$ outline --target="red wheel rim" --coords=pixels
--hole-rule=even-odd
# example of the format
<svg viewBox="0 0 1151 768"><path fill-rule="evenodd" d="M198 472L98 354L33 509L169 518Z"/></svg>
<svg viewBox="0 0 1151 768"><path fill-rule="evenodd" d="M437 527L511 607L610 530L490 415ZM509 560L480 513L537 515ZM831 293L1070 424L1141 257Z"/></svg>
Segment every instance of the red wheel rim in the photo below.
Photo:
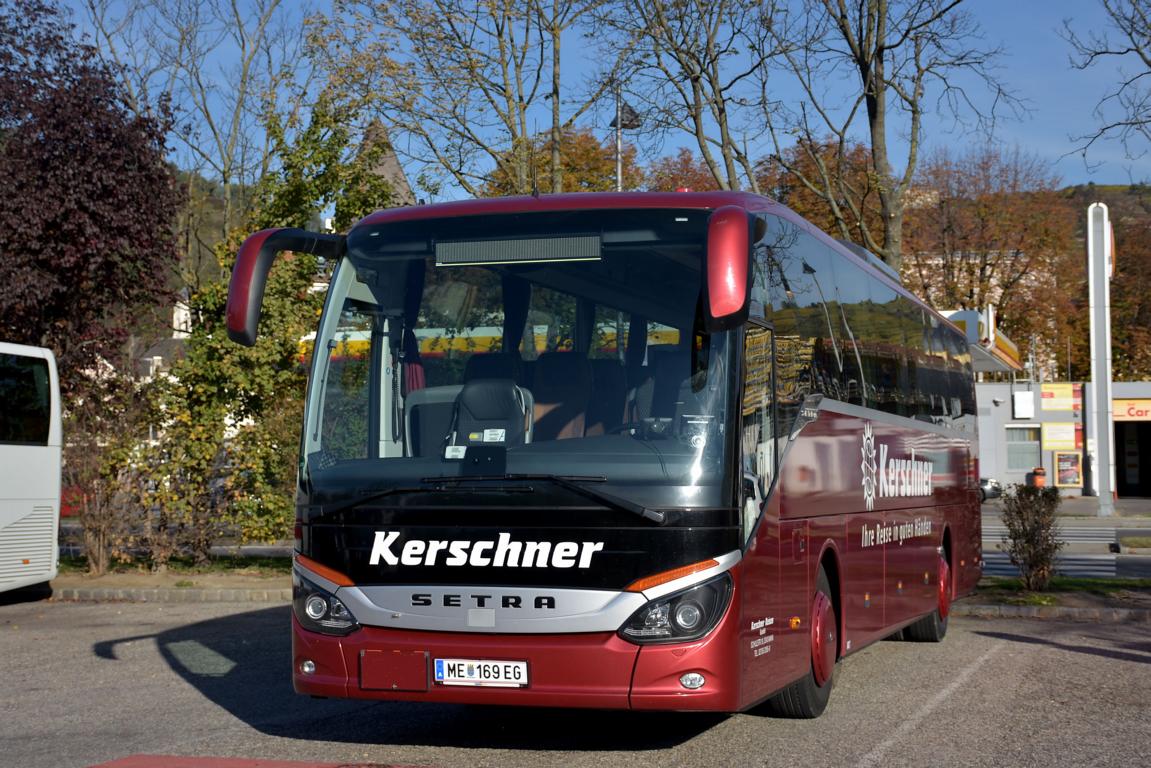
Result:
<svg viewBox="0 0 1151 768"><path fill-rule="evenodd" d="M939 561L939 583L938 612L941 620L946 620L949 614L950 596L950 568L945 558L941 555Z"/></svg>
<svg viewBox="0 0 1151 768"><path fill-rule="evenodd" d="M813 676L817 685L821 687L832 677L837 653L837 632L834 610L830 599L826 593L819 591L815 596L812 609L812 626L811 635Z"/></svg>

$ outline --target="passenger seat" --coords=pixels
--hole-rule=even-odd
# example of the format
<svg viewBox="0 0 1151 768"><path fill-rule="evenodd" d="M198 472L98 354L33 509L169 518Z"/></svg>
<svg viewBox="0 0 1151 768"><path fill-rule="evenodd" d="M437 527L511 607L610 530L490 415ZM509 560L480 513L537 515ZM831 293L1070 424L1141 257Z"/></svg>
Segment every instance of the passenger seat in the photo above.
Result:
<svg viewBox="0 0 1151 768"><path fill-rule="evenodd" d="M539 356L535 366L532 391L534 398L534 441L572 438L584 436L586 412L590 396L591 374L587 359L575 353L565 352L545 352Z"/></svg>
<svg viewBox="0 0 1151 768"><path fill-rule="evenodd" d="M592 384L591 396L587 411L586 435L600 435L608 433L620 426L624 420L625 402L627 393L625 375L622 365L615 359L596 359L590 361Z"/></svg>

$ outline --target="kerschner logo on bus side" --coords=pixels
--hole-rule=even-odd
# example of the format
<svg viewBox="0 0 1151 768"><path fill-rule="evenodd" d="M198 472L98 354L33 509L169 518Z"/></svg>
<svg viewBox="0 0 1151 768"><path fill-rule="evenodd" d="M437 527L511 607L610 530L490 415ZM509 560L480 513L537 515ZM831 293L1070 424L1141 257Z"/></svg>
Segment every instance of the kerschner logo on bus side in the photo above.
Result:
<svg viewBox="0 0 1151 768"><path fill-rule="evenodd" d="M933 462L917 460L913 448L908 458L888 457L889 446L878 442L878 461L877 456L877 443L870 422L865 422L862 449L862 484L867 510L873 510L876 498L932 496L933 490Z"/></svg>
<svg viewBox="0 0 1151 768"><path fill-rule="evenodd" d="M539 541L516 541L506 532L500 532L495 540L430 540L408 539L400 546L396 543L402 534L398 531L376 531L370 558L370 565L436 566L459 567L464 566L505 568L588 568L595 553L603 550L605 542Z"/></svg>

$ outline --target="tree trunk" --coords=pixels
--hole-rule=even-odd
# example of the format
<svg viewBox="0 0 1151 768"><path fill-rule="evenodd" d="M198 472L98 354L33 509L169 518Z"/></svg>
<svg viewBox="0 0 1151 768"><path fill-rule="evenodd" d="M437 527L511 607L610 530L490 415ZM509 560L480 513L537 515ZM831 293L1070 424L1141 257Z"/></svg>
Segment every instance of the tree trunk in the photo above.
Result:
<svg viewBox="0 0 1151 768"><path fill-rule="evenodd" d="M84 493L82 500L82 509L81 520L83 528L83 540L89 576L101 576L107 573L110 561L108 525L105 505L90 493Z"/></svg>
<svg viewBox="0 0 1151 768"><path fill-rule="evenodd" d="M552 77L551 100L552 121L551 132L551 193L558 194L563 192L563 172L560 148L561 132L560 89L560 76L561 30L557 24L559 13L558 2L554 2L552 12L552 25L550 29L552 40Z"/></svg>

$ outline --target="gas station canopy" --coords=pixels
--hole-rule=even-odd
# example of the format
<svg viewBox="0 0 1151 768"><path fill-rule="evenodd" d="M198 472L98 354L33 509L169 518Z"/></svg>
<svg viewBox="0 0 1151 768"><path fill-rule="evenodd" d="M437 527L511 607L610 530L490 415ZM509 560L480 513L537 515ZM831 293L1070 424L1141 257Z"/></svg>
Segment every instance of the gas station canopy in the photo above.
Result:
<svg viewBox="0 0 1151 768"><path fill-rule="evenodd" d="M1023 364L1018 346L996 329L994 308L989 305L985 311L971 310L946 311L941 313L966 334L974 371L989 373L1005 373L1023 370Z"/></svg>

